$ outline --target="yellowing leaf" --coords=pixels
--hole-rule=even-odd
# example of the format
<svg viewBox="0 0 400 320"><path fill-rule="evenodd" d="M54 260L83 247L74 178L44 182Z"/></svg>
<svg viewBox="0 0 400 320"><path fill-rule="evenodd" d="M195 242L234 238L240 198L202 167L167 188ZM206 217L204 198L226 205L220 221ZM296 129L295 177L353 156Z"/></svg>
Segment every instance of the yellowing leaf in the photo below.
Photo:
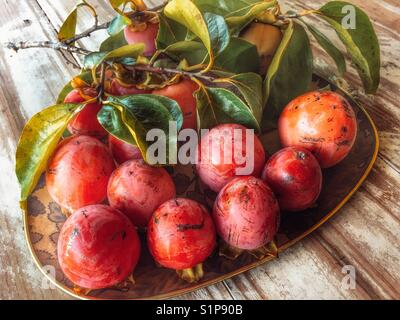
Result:
<svg viewBox="0 0 400 320"><path fill-rule="evenodd" d="M123 13L119 8L124 4L130 1L128 0L109 0L110 5L111 5L114 10L121 14Z"/></svg>
<svg viewBox="0 0 400 320"><path fill-rule="evenodd" d="M271 63L271 64L267 72L265 83L265 97L269 97L270 93L271 81L272 79L279 69L280 63L292 37L294 31L293 24L292 20L291 19L287 28L284 33L284 35Z"/></svg>
<svg viewBox="0 0 400 320"><path fill-rule="evenodd" d="M234 12L225 16L226 22L232 32L237 32L244 28L247 24L254 20L259 14L277 5L277 1L275 0L273 1L266 1L257 3L252 5L248 7L246 12L243 12L243 14L237 15Z"/></svg>
<svg viewBox="0 0 400 320"><path fill-rule="evenodd" d="M206 48L210 53L211 49L211 42L206 23L201 13L191 0L171 0L167 5L164 10L165 15L170 18L180 23L186 27L201 39Z"/></svg>
<svg viewBox="0 0 400 320"><path fill-rule="evenodd" d="M69 39L75 36L76 32L77 18L77 8L74 8L70 13L60 28L59 32L58 33L58 39L61 41L65 41L63 40Z"/></svg>
<svg viewBox="0 0 400 320"><path fill-rule="evenodd" d="M136 44L126 45L109 52L95 52L85 56L84 61L84 67L87 69L96 69L103 61L115 58L128 57L136 58L143 53L144 47L143 43Z"/></svg>
<svg viewBox="0 0 400 320"><path fill-rule="evenodd" d="M210 58L208 67L203 71L208 71L213 65L215 56L225 49L229 42L229 31L223 17L212 13L206 13L204 17L195 4L189 0L172 0L167 5L164 10L165 15L169 18L185 26L189 31L200 39L206 48Z"/></svg>
<svg viewBox="0 0 400 320"><path fill-rule="evenodd" d="M65 130L68 123L81 109L83 105L75 104L58 104L47 108L36 114L28 121L23 130L17 147L16 156L16 173L21 189L21 207L23 207L29 195L37 183L42 173L45 169L48 160L57 146L58 142Z"/></svg>
<svg viewBox="0 0 400 320"><path fill-rule="evenodd" d="M277 5L278 0L261 1L263 0L192 0L202 13L210 12L224 17L232 35L237 35L245 26L256 18L258 19L260 14L265 14L266 10L270 9Z"/></svg>

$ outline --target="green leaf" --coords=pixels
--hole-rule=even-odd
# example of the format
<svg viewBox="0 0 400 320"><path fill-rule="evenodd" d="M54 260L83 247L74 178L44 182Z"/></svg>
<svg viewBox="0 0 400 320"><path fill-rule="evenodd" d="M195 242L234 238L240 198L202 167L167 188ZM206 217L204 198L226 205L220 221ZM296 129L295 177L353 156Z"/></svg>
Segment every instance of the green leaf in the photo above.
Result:
<svg viewBox="0 0 400 320"><path fill-rule="evenodd" d="M261 123L263 107L262 81L261 75L254 73L244 73L232 76L228 78L221 78L216 80L217 83L223 82L233 86L234 92L237 91L243 97L258 123Z"/></svg>
<svg viewBox="0 0 400 320"><path fill-rule="evenodd" d="M154 67L159 68L170 68L172 69L177 68L177 63L173 60L169 58L160 58L162 59L157 59L153 64Z"/></svg>
<svg viewBox="0 0 400 320"><path fill-rule="evenodd" d="M98 120L109 133L131 144L137 145L141 151L144 159L146 159L146 154L149 144L146 140L146 136L148 131L155 128L161 129L166 133L167 141L176 142L177 138L175 134L169 132L169 121L176 121L178 132L182 126L183 120L182 112L176 101L162 96L147 94L138 94L129 96L117 97L110 96L107 101L108 105L104 106L98 114Z"/></svg>
<svg viewBox="0 0 400 320"><path fill-rule="evenodd" d="M202 63L206 61L207 55L207 51L202 43L195 41L179 41L172 44L167 47L167 48L163 50L166 54L178 61L183 60L181 59L186 59L189 65L194 65Z"/></svg>
<svg viewBox="0 0 400 320"><path fill-rule="evenodd" d="M107 29L108 34L111 36L113 36L119 33L128 25L130 24L130 20L128 17L119 14L111 21L109 26Z"/></svg>
<svg viewBox="0 0 400 320"><path fill-rule="evenodd" d="M337 48L334 45L329 39L316 28L310 24L308 24L303 21L307 26L308 29L322 48L330 55L335 62L337 66L339 73L340 76L344 76L343 75L346 71L346 66L345 59L341 51Z"/></svg>
<svg viewBox="0 0 400 320"><path fill-rule="evenodd" d="M238 11L250 6L256 3L260 3L260 0L243 0L245 1L239 0L235 1L225 0L221 0L217 1L213 0L193 0L193 3L198 7L201 12L209 12L224 16L224 17L230 13Z"/></svg>
<svg viewBox="0 0 400 320"><path fill-rule="evenodd" d="M223 51L229 42L229 33L224 20L222 17L211 13L205 14L204 17L191 0L173 0L168 3L164 9L164 12L167 17L183 25L201 40L208 52L210 60L207 70L210 69L214 61L214 56Z"/></svg>
<svg viewBox="0 0 400 320"><path fill-rule="evenodd" d="M104 61L117 58L127 57L136 58L143 53L144 47L144 43L139 43L137 44L125 45L109 52L95 52L85 56L84 61L84 65L85 69L95 69Z"/></svg>
<svg viewBox="0 0 400 320"><path fill-rule="evenodd" d="M208 51L211 52L212 50L211 45L211 41L206 22L205 21L201 13L193 3L189 0L171 0L164 9L164 12L167 17L176 21L184 26L196 35L203 43Z"/></svg>
<svg viewBox="0 0 400 320"><path fill-rule="evenodd" d="M231 39L228 45L215 59L214 68L234 73L258 72L260 64L260 59L256 47L252 44L244 40L237 38L231 38ZM178 61L185 59L188 61L189 65L206 64L209 62L207 51L204 46L198 41L179 41L167 47L164 51L173 58Z"/></svg>
<svg viewBox="0 0 400 320"><path fill-rule="evenodd" d="M65 97L74 89L71 84L71 81L69 81L63 88L59 94L56 102L57 104L61 104L64 103ZM90 85L93 81L93 79L90 71L85 71L75 77L82 79L82 80Z"/></svg>
<svg viewBox="0 0 400 320"><path fill-rule="evenodd" d="M118 33L107 38L101 43L99 51L101 52L112 51L119 48L127 45L128 44L126 40L124 35L124 31L123 30Z"/></svg>
<svg viewBox="0 0 400 320"><path fill-rule="evenodd" d="M77 8L75 7L70 13L66 19L63 23L58 33L58 39L61 41L65 41L63 40L69 39L75 36L76 32L77 18Z"/></svg>
<svg viewBox="0 0 400 320"><path fill-rule="evenodd" d="M277 1L265 1L263 2L259 2L247 8L242 9L242 10L230 13L224 17L228 26L232 33L237 34L260 14L266 10L276 6Z"/></svg>
<svg viewBox="0 0 400 320"><path fill-rule="evenodd" d="M193 0L194 4L199 8L202 13L209 12L223 16L230 30L231 34L236 34L255 18L258 15L264 11L271 8L277 4L277 1L244 0L237 0L233 1L229 0Z"/></svg>
<svg viewBox="0 0 400 320"><path fill-rule="evenodd" d="M162 11L159 15L159 29L156 40L156 45L158 50L166 49L169 46L177 42L185 40L188 31L186 27L177 22L173 20L168 18Z"/></svg>
<svg viewBox="0 0 400 320"><path fill-rule="evenodd" d="M267 72L264 82L265 98L266 103L263 115L263 129L276 127L276 122L283 108L293 99L309 90L312 78L313 59L309 39L306 32L302 26L291 20L285 32L281 43L276 52Z"/></svg>
<svg viewBox="0 0 400 320"><path fill-rule="evenodd" d="M42 173L45 169L48 160L57 146L58 142L66 128L68 123L84 105L74 104L58 104L47 108L36 114L28 121L23 130L17 147L16 156L16 173L21 189L21 206L23 206L29 195L37 183Z"/></svg>
<svg viewBox="0 0 400 320"><path fill-rule="evenodd" d="M138 120L131 113L128 108L126 108L117 103L112 102L108 105L104 105L97 115L98 120L107 131L114 136L130 144L135 145L140 145L142 146L141 150L145 148L145 137L146 133L144 128Z"/></svg>
<svg viewBox="0 0 400 320"><path fill-rule="evenodd" d="M223 69L223 70L235 73L258 72L260 68L260 58L258 54L256 46L242 39L236 38L231 38L230 42L226 49L217 56L215 60L214 67L217 68Z"/></svg>
<svg viewBox="0 0 400 320"><path fill-rule="evenodd" d="M215 56L216 56L225 50L229 43L230 39L229 31L227 26L223 17L212 13L205 13L204 16L205 22L206 22L211 42L211 50Z"/></svg>
<svg viewBox="0 0 400 320"><path fill-rule="evenodd" d="M319 9L320 14L335 30L339 37L346 47L349 54L358 71L366 92L369 93L376 93L380 80L380 52L379 43L375 32L371 22L367 15L360 9L350 3L342 1L331 1ZM347 29L342 26L342 22L348 14L346 11L342 11L345 6L352 6L355 10L355 29Z"/></svg>
<svg viewBox="0 0 400 320"><path fill-rule="evenodd" d="M259 132L260 130L259 124L248 106L236 95L230 91L223 88L211 88L200 86L200 88L195 92L200 128L210 128L216 125L226 123L238 123L250 128L252 128Z"/></svg>

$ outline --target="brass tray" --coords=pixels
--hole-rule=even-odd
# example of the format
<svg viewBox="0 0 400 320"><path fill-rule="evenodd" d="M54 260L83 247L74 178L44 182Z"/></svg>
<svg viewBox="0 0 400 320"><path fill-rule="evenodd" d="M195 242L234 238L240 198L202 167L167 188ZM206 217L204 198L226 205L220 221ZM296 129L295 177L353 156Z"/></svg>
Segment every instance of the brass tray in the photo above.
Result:
<svg viewBox="0 0 400 320"><path fill-rule="evenodd" d="M146 247L146 242L142 241L143 251L140 261L134 273L135 284L124 286L91 291L85 294L74 290L73 284L64 276L58 264L56 251L58 234L62 225L66 218L57 204L51 201L42 178L28 201L28 208L24 218L25 233L29 248L36 263L45 276L59 288L76 298L87 299L157 299L174 297L215 283L234 276L265 263L273 258L269 257L259 260L248 254L244 254L233 261L220 257L216 251L204 264L205 277L199 282L194 284L186 283L178 278L175 271L157 267L153 261ZM323 171L323 188L316 207L299 213L283 214L281 218L281 224L277 237L277 244L280 252L285 250L312 232L333 216L344 205L360 186L371 170L377 156L379 145L377 130L371 118L364 109L349 98L357 117L359 130L354 147L348 157L337 166ZM187 166L170 169L177 186L178 196L186 196L202 202L210 204L216 195L210 191L205 190L196 177L194 168ZM262 137L266 150L270 154L276 150L279 146L277 135L272 133ZM346 96L343 92L337 91Z"/></svg>

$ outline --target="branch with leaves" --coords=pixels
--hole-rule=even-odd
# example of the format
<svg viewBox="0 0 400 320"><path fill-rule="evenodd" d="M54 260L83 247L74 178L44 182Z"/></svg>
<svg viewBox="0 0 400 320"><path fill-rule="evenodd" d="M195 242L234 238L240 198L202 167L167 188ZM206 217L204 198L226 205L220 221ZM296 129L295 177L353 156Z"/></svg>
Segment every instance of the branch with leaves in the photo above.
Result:
<svg viewBox="0 0 400 320"><path fill-rule="evenodd" d="M91 53L89 50L72 45L77 41L90 36L93 33L100 30L108 29L115 19L98 25L98 17L94 8L86 2L79 3L72 11L62 25L58 34L59 41L52 41L48 40L42 41L32 41L6 42L4 45L9 49L16 51L23 49L34 48L48 48L56 50L62 50L83 55ZM93 26L79 34L73 35L76 29L77 19L77 9L81 6L86 6L90 8L95 20ZM142 15L156 12L163 8L165 4L149 9L144 12L140 11L135 11L125 15L125 17L129 19L134 19Z"/></svg>
<svg viewBox="0 0 400 320"><path fill-rule="evenodd" d="M169 68L155 67L146 64L142 65L138 64L140 65L130 66L132 67L127 67L128 70L137 71L143 71L153 73L171 75L179 75L190 78L195 78L204 81L213 82L216 78L217 77L207 76L199 72L193 72L182 70Z"/></svg>
<svg viewBox="0 0 400 320"><path fill-rule="evenodd" d="M376 35L368 16L360 9L344 1L331 1L320 8L299 13L293 12L282 13L277 0L249 0L245 2L232 0L170 0L155 8L148 9L141 0L108 0L116 13L115 19L99 25L96 10L86 1L82 1L72 10L59 30L57 41L31 41L5 44L9 48L15 50L40 47L75 53L83 56L83 70L62 89L55 105L32 117L23 133L17 152L17 174L22 188L21 201L25 201L36 183L45 163L71 118L84 107L85 103L78 107L63 103L65 98L72 90L84 91L88 88L97 89L97 100L104 105L98 115L99 122L109 133L126 142L140 146L141 151L145 153L147 147L146 132L156 126L168 129L168 121L173 120L182 123L182 113L178 104L171 99L149 94L134 94L121 97L116 96L112 89L114 85L123 86L124 92L157 89L179 83L183 77L194 81L197 86L194 96L196 103L199 129L211 127L221 123L239 123L260 132L274 127L282 108L292 99L310 89L313 71L313 59L309 37L313 36L321 47L330 55L337 66L339 77L346 72L346 61L344 55L320 29L318 25L308 23L303 19L307 15L313 15L327 22L345 46L349 57L357 69L367 93L375 93L379 85L380 53ZM153 30L156 25L158 29L157 36L148 43L155 45L156 50L149 53L144 43L137 43L125 38L124 29L132 33ZM92 52L78 45L77 41L105 28L110 36L99 45L98 51ZM90 11L94 20L93 26L81 33L76 34L79 11L83 8ZM344 17L343 6L353 6L357 29L347 29L341 24ZM53 111L58 113L60 117L54 117Z"/></svg>

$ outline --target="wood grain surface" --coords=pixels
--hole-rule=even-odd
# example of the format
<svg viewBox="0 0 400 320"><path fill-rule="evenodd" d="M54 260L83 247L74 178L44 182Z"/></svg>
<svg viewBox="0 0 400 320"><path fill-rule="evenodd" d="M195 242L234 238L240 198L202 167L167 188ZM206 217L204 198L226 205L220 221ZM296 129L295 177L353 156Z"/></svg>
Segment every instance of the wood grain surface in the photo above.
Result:
<svg viewBox="0 0 400 320"><path fill-rule="evenodd" d="M400 48L400 4L398 0L350 0L367 12L373 21L381 45L382 59L382 81L376 96L365 96L360 89L356 93L377 124L381 141L381 147L376 165L364 184L337 216L298 244L286 251L279 259L226 281L180 297L180 299L400 299L400 293L400 126L400 70L399 66ZM0 299L70 299L67 295L49 285L31 259L24 237L22 215L18 205L19 191L14 171L14 153L19 136L24 124L34 113L53 103L59 90L77 71L56 52L44 49L31 49L15 53L0 46ZM0 43L9 41L54 39L57 29L74 4L75 0L0 0ZM281 1L284 9L301 10L320 7L326 0ZM314 47L316 67L328 74L334 73L333 62L319 49ZM354 289L348 289L342 285L344 275L342 267L352 265L356 272L356 285ZM104 0L92 1L103 21L109 20L113 13ZM106 35L100 32L81 43L90 49L96 49L96 44ZM352 66L348 65L350 73L345 78L355 88L361 88L361 83ZM82 12L87 27L91 23L89 13ZM333 34L326 26L324 34Z"/></svg>

